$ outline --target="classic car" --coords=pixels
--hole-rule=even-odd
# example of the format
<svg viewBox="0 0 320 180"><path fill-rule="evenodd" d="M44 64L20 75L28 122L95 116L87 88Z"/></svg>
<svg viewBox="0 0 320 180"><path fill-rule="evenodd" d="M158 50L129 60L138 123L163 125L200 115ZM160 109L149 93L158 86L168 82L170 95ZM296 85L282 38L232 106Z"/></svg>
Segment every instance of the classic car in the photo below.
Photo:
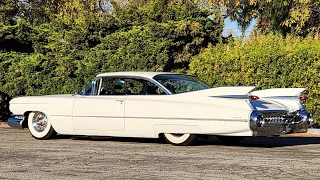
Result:
<svg viewBox="0 0 320 180"><path fill-rule="evenodd" d="M241 141L244 137L267 136L278 136L282 134L307 132L308 128L313 122L311 115L299 101L306 98L300 94L306 89L302 88L284 88L257 90L256 86L222 87L212 88L194 77L186 75L163 72L115 72L100 74L78 94L70 95L55 95L13 98L10 102L10 110L14 115L8 120L8 124L13 127L28 128L32 136L37 139L48 139L57 134L66 135L129 137L156 138L163 137L170 143L177 145L189 145L195 142L197 137L214 135L226 143L235 143Z"/></svg>

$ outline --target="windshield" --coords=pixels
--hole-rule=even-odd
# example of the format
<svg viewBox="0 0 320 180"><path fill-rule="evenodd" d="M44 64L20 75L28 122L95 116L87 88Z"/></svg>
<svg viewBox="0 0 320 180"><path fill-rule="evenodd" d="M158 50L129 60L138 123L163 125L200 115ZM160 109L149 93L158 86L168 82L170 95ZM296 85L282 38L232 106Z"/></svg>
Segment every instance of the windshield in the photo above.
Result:
<svg viewBox="0 0 320 180"><path fill-rule="evenodd" d="M158 75L153 78L174 94L184 93L187 92L195 91L212 88L210 86L202 82L191 76L183 75L173 75L167 74L169 75Z"/></svg>

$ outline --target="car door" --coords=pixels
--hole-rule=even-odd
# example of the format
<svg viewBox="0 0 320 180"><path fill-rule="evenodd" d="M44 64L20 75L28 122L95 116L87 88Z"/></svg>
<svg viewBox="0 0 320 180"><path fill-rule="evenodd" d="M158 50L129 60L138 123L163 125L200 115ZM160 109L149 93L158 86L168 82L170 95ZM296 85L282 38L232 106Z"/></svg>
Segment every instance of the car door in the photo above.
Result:
<svg viewBox="0 0 320 180"><path fill-rule="evenodd" d="M86 88L85 93L79 98L75 100L73 110L73 119L74 129L77 134L95 134L100 135L102 131L124 131L124 110L126 98L127 98L122 86L123 86L122 81L116 78L103 77L94 81L91 86L91 92L90 88Z"/></svg>
<svg viewBox="0 0 320 180"><path fill-rule="evenodd" d="M154 128L155 122L160 122L159 117L163 117L163 110L167 103L164 102L169 98L165 98L166 94L165 90L161 87L157 85L152 80L148 80L136 77L136 78L127 79L126 82L131 83L128 95L126 101L125 115L126 133L130 133L130 136L139 137L154 137L155 132Z"/></svg>

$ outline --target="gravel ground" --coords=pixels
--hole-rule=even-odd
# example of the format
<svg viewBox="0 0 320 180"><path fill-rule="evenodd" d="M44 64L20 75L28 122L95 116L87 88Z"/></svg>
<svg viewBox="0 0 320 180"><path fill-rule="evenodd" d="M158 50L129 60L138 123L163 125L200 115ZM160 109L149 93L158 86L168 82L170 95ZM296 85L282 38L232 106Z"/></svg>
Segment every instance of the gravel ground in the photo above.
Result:
<svg viewBox="0 0 320 180"><path fill-rule="evenodd" d="M92 140L86 137L73 137L59 136L55 139L43 141L33 139L29 134L28 130L24 130L1 127L0 132L0 179L182 179L221 179L225 180L232 179L239 180L246 179L260 179L264 180L277 179L297 180L304 179L319 179L320 173L320 137L311 137L247 138L238 145L230 146L222 145L214 136L205 141L201 140L196 146L186 147L179 147L166 144L159 140L153 139L111 138L99 138Z"/></svg>
<svg viewBox="0 0 320 180"><path fill-rule="evenodd" d="M3 122L0 122L0 127L9 127L7 123Z"/></svg>

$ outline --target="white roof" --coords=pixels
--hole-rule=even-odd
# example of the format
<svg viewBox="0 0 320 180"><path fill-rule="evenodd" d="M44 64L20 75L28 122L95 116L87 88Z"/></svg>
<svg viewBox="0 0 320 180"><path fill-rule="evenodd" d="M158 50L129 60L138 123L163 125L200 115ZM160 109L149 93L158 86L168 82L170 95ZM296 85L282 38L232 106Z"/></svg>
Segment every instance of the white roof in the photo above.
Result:
<svg viewBox="0 0 320 180"><path fill-rule="evenodd" d="M97 77L114 76L127 76L142 77L152 79L154 76L164 74L175 74L177 73L163 72L110 72L108 73L104 73L97 75Z"/></svg>

